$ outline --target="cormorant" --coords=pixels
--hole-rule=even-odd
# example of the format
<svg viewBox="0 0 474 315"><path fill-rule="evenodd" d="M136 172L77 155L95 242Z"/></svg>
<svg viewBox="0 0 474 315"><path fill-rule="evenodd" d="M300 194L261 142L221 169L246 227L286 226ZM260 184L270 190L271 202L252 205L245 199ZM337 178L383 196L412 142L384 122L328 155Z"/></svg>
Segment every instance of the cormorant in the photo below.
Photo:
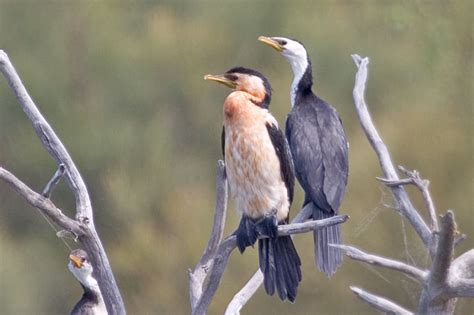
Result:
<svg viewBox="0 0 474 315"><path fill-rule="evenodd" d="M282 37L268 37L260 36L258 40L272 47L282 54L290 63L294 76L291 86L291 110L287 117L286 124L286 135L292 154L297 178L305 192L304 206L311 202L313 206L313 219L322 219L331 217L337 214L346 188L348 175L348 145L340 118L335 108L312 92L312 69L310 59L304 46L298 41ZM342 262L342 255L339 250L329 247L330 243L341 244L341 234L339 224L314 232L314 239L316 247L317 266L330 277Z"/></svg>
<svg viewBox="0 0 474 315"><path fill-rule="evenodd" d="M281 300L295 301L297 288L301 279L301 262L290 236L278 237L278 224L288 224L290 206L293 200L294 174L292 161L287 142L275 119L267 109L271 99L271 87L269 81L258 71L241 67L234 67L222 75L206 75L205 79L219 82L235 90L227 96L223 107L224 125L222 142L227 174L232 195L236 202L236 208L243 215L236 233L238 248L242 254L246 247L254 245L259 235L265 235L270 238L258 239L259 265L264 275L264 286L267 294L273 295L276 289Z"/></svg>
<svg viewBox="0 0 474 315"><path fill-rule="evenodd" d="M74 307L70 314L73 315L108 315L106 308L97 280L92 276L93 268L90 262L87 252L81 249L76 249L71 252L69 258L70 260L68 264L68 268L80 283L84 291L82 298Z"/></svg>

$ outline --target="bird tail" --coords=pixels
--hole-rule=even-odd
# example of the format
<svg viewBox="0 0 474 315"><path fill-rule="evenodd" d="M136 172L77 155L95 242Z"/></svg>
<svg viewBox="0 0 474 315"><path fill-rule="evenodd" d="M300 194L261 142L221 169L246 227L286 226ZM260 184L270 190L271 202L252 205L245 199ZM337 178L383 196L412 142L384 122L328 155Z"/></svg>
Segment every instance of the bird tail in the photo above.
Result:
<svg viewBox="0 0 474 315"><path fill-rule="evenodd" d="M297 293L298 285L302 278L301 271L301 262L292 240L290 236L280 236L282 237L259 239L258 243L260 268L264 276L264 284L265 290L269 295L273 295L276 289L281 300L287 299L294 303Z"/></svg>
<svg viewBox="0 0 474 315"><path fill-rule="evenodd" d="M342 264L342 254L340 250L329 246L328 244L341 244L342 242L340 226L339 224L320 229L314 232L314 240L316 248L316 263L319 269L325 273L330 278L336 271L336 269ZM332 213L328 213L319 209L319 208L313 205L313 219L317 220L329 218L335 215Z"/></svg>

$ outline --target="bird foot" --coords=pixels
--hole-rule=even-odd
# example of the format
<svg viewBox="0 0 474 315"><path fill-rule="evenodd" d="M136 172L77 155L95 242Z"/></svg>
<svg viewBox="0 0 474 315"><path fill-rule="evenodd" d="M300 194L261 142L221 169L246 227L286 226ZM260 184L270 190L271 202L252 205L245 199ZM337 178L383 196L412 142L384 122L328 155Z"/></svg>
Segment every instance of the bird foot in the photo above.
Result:
<svg viewBox="0 0 474 315"><path fill-rule="evenodd" d="M267 236L270 238L276 238L278 235L278 223L276 215L272 214L273 215L266 216L256 222L255 225L256 231L261 235Z"/></svg>

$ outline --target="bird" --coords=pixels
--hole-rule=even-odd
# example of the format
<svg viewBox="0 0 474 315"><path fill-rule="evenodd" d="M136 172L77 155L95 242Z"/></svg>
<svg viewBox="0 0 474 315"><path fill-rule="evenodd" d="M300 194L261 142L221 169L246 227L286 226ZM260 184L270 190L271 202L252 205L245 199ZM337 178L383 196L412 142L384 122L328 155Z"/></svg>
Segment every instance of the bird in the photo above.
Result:
<svg viewBox="0 0 474 315"><path fill-rule="evenodd" d="M334 216L338 213L346 189L348 177L348 144L341 120L335 108L318 96L313 93L312 64L304 45L297 40L281 37L270 37L260 36L258 40L280 52L290 64L294 75L290 90L291 110L287 116L285 132L293 158L296 176L305 193L304 206L308 205L312 207L312 219L324 219ZM342 262L342 253L337 249L329 246L328 244L342 244L340 225L334 225L314 232L316 263L319 269L329 277L333 275Z"/></svg>
<svg viewBox="0 0 474 315"><path fill-rule="evenodd" d="M267 294L272 295L277 291L281 300L295 301L298 286L302 279L300 259L290 236L278 236L278 225L288 224L290 207L293 199L294 179L293 165L287 141L276 120L268 110L271 99L272 90L268 79L258 71L240 66L231 69L222 75L206 75L205 79L221 83L234 90L226 97L223 108L223 121L222 146L226 171L231 192L236 204L237 211L241 213L240 223L235 233L239 250L242 254L248 246L253 246L258 238L259 266L264 276L264 287Z"/></svg>
<svg viewBox="0 0 474 315"><path fill-rule="evenodd" d="M69 258L68 268L80 283L84 291L81 299L75 305L70 314L73 315L108 315L107 310L97 281L93 275L93 268L90 262L87 252L82 249L75 249L70 253Z"/></svg>

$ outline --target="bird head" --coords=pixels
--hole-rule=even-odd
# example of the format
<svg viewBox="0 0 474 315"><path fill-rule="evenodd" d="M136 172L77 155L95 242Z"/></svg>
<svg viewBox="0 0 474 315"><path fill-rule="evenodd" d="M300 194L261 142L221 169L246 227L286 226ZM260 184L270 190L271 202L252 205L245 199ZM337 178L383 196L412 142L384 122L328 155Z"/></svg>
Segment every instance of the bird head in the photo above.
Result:
<svg viewBox="0 0 474 315"><path fill-rule="evenodd" d="M299 41L283 37L269 37L261 36L257 38L261 42L273 48L282 54L286 59L295 61L300 62L304 61L308 58L306 50L302 43L299 42Z"/></svg>
<svg viewBox="0 0 474 315"><path fill-rule="evenodd" d="M268 80L264 75L257 71L252 69L241 67L235 67L220 75L213 75L209 74L204 77L204 79L220 83L234 90L248 93L253 97L257 105L263 108L268 108L271 100L272 89Z"/></svg>
<svg viewBox="0 0 474 315"><path fill-rule="evenodd" d="M81 249L75 249L70 253L69 258L68 268L73 274L84 286L88 287L93 272L93 268L89 259L87 252Z"/></svg>

